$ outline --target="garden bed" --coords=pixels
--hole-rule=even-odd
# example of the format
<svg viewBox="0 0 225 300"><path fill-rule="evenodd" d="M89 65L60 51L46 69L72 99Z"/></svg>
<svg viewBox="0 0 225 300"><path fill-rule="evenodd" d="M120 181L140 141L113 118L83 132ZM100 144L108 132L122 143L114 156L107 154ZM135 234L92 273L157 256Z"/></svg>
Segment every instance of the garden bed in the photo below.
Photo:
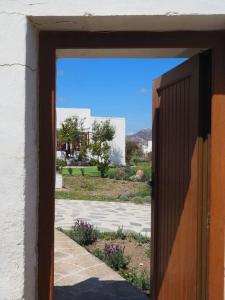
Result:
<svg viewBox="0 0 225 300"><path fill-rule="evenodd" d="M113 245L114 244L118 244L123 247L124 247L124 255L130 257L130 262L128 263L126 271L128 272L132 272L132 270L136 270L138 272L146 271L146 272L150 277L150 263L149 259L150 253L150 243L141 243L136 240L132 238L128 238L124 240L118 239L112 240ZM110 242L109 241L109 240L102 238L103 239L99 239L92 244L87 246L86 247L87 250L92 253L96 253L96 249L101 249L99 250L104 251L105 244Z"/></svg>
<svg viewBox="0 0 225 300"><path fill-rule="evenodd" d="M124 180L118 180L106 178L97 177L79 176L68 176L63 176L64 182L64 188L56 191L55 196L59 199L89 200L106 201L112 201L131 202L140 204L145 203L150 203L150 186L145 182L135 182Z"/></svg>
<svg viewBox="0 0 225 300"><path fill-rule="evenodd" d="M139 234L128 232L124 232L122 228L120 228L115 232L101 232L95 229L91 224L77 220L74 226L71 230L61 230L79 244L87 249L91 253L106 263L110 267L116 271L130 283L147 294L150 292L150 239Z"/></svg>

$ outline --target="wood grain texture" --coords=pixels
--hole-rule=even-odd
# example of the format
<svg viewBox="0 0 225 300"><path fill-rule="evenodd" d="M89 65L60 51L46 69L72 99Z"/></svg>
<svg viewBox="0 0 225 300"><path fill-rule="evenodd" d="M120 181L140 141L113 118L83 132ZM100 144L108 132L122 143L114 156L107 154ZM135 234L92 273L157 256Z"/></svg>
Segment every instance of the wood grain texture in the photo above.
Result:
<svg viewBox="0 0 225 300"><path fill-rule="evenodd" d="M213 95L211 105L211 117L212 121L211 130L211 141L210 172L210 201L209 205L210 209L209 216L209 265L208 276L209 284L208 299L212 300L220 299L224 299L224 264L222 263L224 260L224 244L225 204L225 185L224 181L225 175L225 98L225 50L224 39L219 46L213 50Z"/></svg>
<svg viewBox="0 0 225 300"><path fill-rule="evenodd" d="M153 211L156 219L154 236L155 250L153 272L155 279L153 290L154 299L161 300L169 299L174 300L203 299L197 289L202 290L201 273L202 262L199 255L202 245L200 235L202 228L203 206L208 204L202 201L202 193L198 192L202 189L202 164L198 164L202 159L202 147L199 129L200 119L199 83L200 63L200 56L198 55L165 74L154 82L154 89L159 93L153 92L154 121L159 123L152 126L159 129L153 131L153 145L157 142L157 148L153 147L154 155L153 171L157 170L157 178L154 182L156 191L153 201L157 203ZM155 119L155 109L156 105L158 110L158 120Z"/></svg>

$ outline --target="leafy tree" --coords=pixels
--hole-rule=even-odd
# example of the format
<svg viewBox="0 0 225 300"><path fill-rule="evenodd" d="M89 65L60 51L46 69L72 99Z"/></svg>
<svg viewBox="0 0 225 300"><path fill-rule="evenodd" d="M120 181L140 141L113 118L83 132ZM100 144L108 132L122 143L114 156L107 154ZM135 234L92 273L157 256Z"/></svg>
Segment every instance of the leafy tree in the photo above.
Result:
<svg viewBox="0 0 225 300"><path fill-rule="evenodd" d="M127 140L126 143L126 161L129 163L133 157L138 156L143 156L143 152L139 143L135 141L129 140Z"/></svg>
<svg viewBox="0 0 225 300"><path fill-rule="evenodd" d="M92 141L89 147L90 147L91 153L92 154L94 163L97 167L101 174L101 177L105 177L106 174L109 168L110 162L110 152L111 146L110 148L109 142L113 140L115 134L115 130L113 126L110 123L110 121L100 122L99 123L95 121L93 124L92 131Z"/></svg>
<svg viewBox="0 0 225 300"><path fill-rule="evenodd" d="M67 144L68 149L67 147L66 156L68 157L71 152L71 144L75 143L79 144L80 142L80 133L82 132L83 128L83 120L78 120L80 119L76 116L71 116L73 117L68 118L62 123L62 127L57 131L57 139L60 144Z"/></svg>
<svg viewBox="0 0 225 300"><path fill-rule="evenodd" d="M87 142L88 141L82 141L81 146L80 144L79 155L78 160L81 161L85 161L87 158L88 150L89 146Z"/></svg>

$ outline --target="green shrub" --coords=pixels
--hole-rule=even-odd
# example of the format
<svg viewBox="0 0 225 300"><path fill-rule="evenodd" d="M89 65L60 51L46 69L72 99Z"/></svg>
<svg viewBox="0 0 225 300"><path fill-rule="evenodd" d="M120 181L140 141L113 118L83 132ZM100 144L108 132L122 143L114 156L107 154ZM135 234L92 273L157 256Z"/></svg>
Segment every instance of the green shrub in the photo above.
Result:
<svg viewBox="0 0 225 300"><path fill-rule="evenodd" d="M128 176L124 169L120 168L122 169L117 169L117 171L116 171L114 176L116 177L113 177L117 180L125 180Z"/></svg>
<svg viewBox="0 0 225 300"><path fill-rule="evenodd" d="M123 269L125 269L130 261L130 257L124 255L124 247L122 247L118 244L107 244L106 242L104 249L104 260L108 266L109 266L116 271Z"/></svg>
<svg viewBox="0 0 225 300"><path fill-rule="evenodd" d="M69 175L72 175L73 171L73 169L69 167L67 170L68 170Z"/></svg>
<svg viewBox="0 0 225 300"><path fill-rule="evenodd" d="M122 270L126 269L126 268L130 261L130 257L124 255L124 247L123 247L118 244L110 244L106 243L104 249L105 250L98 249L100 248L95 249L92 253L93 254L98 258L103 261L110 267L116 271Z"/></svg>
<svg viewBox="0 0 225 300"><path fill-rule="evenodd" d="M126 235L123 230L123 229L124 228L119 226L117 230L115 235L117 239L120 239L125 240L126 239Z"/></svg>
<svg viewBox="0 0 225 300"><path fill-rule="evenodd" d="M129 197L127 195L123 194L119 196L119 200L124 201L128 201L129 199Z"/></svg>
<svg viewBox="0 0 225 300"><path fill-rule="evenodd" d="M146 251L145 254L149 259L151 256L151 247L149 243L149 247Z"/></svg>
<svg viewBox="0 0 225 300"><path fill-rule="evenodd" d="M149 160L145 158L141 158L136 156L137 157L134 157L133 161L135 164L142 163L148 163L149 161Z"/></svg>
<svg viewBox="0 0 225 300"><path fill-rule="evenodd" d="M127 233L126 237L129 239L133 239L137 241L137 242L142 244L149 243L150 243L150 238L139 233L134 232L130 231L131 232Z"/></svg>
<svg viewBox="0 0 225 300"><path fill-rule="evenodd" d="M135 195L142 197L150 196L151 190L150 192L150 188L148 184L144 184L146 185L141 186L137 194Z"/></svg>
<svg viewBox="0 0 225 300"><path fill-rule="evenodd" d="M121 276L123 277L129 282L137 288L145 292L149 293L150 289L150 279L146 271L144 270L139 272L134 270L133 270L129 272L123 271L120 272Z"/></svg>
<svg viewBox="0 0 225 300"><path fill-rule="evenodd" d="M82 176L85 176L85 169L83 168L80 169L81 171Z"/></svg>
<svg viewBox="0 0 225 300"><path fill-rule="evenodd" d="M102 232L98 231L97 234L98 239L111 240L115 240L116 238L116 232Z"/></svg>
<svg viewBox="0 0 225 300"><path fill-rule="evenodd" d="M104 260L104 254L102 250L98 248L96 250L95 248L92 252L92 254L101 260Z"/></svg>
<svg viewBox="0 0 225 300"><path fill-rule="evenodd" d="M141 204L145 202L144 198L140 196L137 196L133 198L133 202L139 204Z"/></svg>
<svg viewBox="0 0 225 300"><path fill-rule="evenodd" d="M138 176L134 175L133 175L129 177L129 180L135 182L139 182L143 180Z"/></svg>
<svg viewBox="0 0 225 300"><path fill-rule="evenodd" d="M111 168L108 173L108 177L111 179L122 180L128 180L130 176L132 176L136 172L133 167L132 169L130 166L126 166L126 167L115 168Z"/></svg>
<svg viewBox="0 0 225 300"><path fill-rule="evenodd" d="M97 236L99 239L112 240L118 239L125 240L127 236L123 229L123 227L118 227L117 231L107 232L103 232L97 231Z"/></svg>
<svg viewBox="0 0 225 300"><path fill-rule="evenodd" d="M62 159L56 159L56 170L61 172L62 168L67 165L66 161Z"/></svg>
<svg viewBox="0 0 225 300"><path fill-rule="evenodd" d="M79 244L83 246L83 245L87 245L91 244L96 241L97 237L97 232L94 228L93 225L90 224L81 220L76 220L76 221L71 231L71 238L73 239Z"/></svg>

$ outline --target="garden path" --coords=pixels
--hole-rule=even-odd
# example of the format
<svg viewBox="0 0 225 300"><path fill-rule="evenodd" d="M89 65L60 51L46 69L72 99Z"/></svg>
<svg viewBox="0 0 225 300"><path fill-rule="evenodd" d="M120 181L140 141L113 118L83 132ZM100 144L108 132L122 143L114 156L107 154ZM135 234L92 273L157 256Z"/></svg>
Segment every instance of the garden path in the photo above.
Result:
<svg viewBox="0 0 225 300"><path fill-rule="evenodd" d="M56 229L55 234L55 254L54 267L55 271L54 282L54 299L57 300L115 300L146 300L149 298L140 291L135 288L118 274L98 259L92 255L64 234Z"/></svg>
<svg viewBox="0 0 225 300"><path fill-rule="evenodd" d="M144 235L150 237L150 205L142 204L124 203L114 202L79 200L70 200L56 199L56 208L55 227L61 227L64 229L69 229L74 223L74 219L81 219L90 223L96 227L101 231L116 231L120 225L125 230L133 231Z"/></svg>

